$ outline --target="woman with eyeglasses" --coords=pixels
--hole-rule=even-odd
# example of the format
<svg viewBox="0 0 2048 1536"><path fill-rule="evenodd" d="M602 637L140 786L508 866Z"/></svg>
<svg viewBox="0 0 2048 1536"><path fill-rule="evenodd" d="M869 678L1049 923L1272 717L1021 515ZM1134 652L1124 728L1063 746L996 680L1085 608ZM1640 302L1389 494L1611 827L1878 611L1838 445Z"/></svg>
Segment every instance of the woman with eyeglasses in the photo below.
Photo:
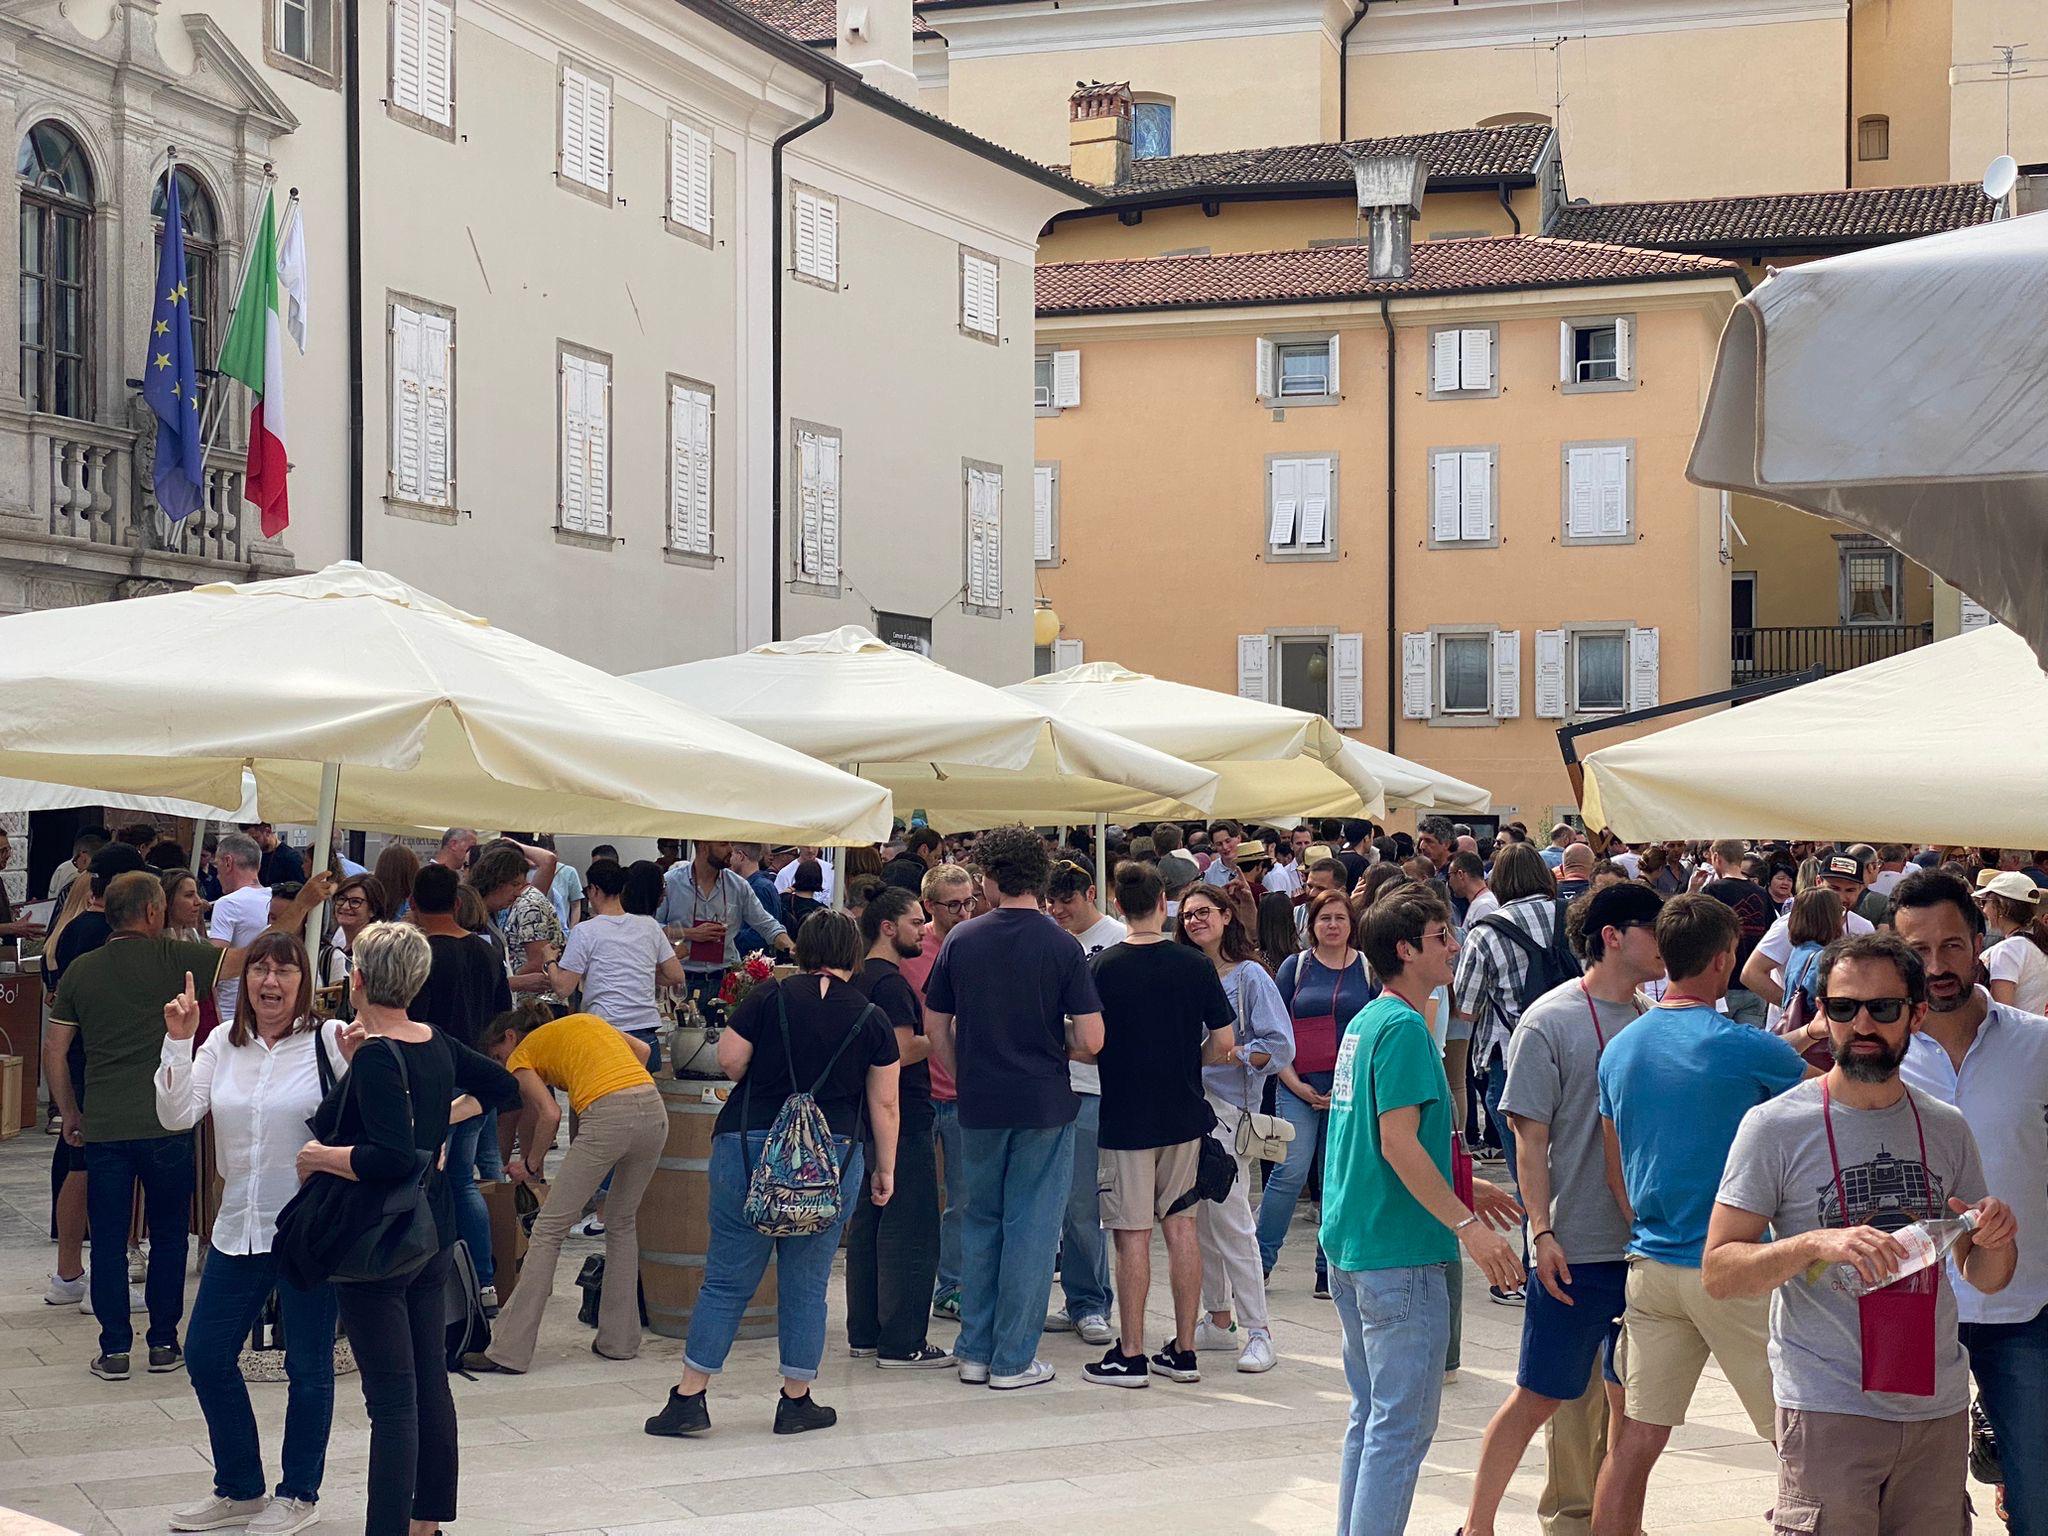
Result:
<svg viewBox="0 0 2048 1536"><path fill-rule="evenodd" d="M384 889L374 875L357 875L342 881L333 899L334 924L322 946L319 985L323 988L339 987L344 1001L347 993L346 983L352 966L351 953L354 940L369 923L386 921L391 915Z"/></svg>
<svg viewBox="0 0 2048 1536"><path fill-rule="evenodd" d="M333 1407L336 1298L331 1285L300 1291L281 1276L272 1249L277 1214L299 1188L295 1161L308 1119L323 1099L321 1053L334 1076L346 1071L348 1052L339 1022L320 1023L313 1015L311 965L298 936L275 928L254 940L248 951L234 1020L197 1043L203 1003L188 975L184 993L164 1006L165 1034L154 1084L157 1117L167 1130L189 1129L211 1114L214 1148L224 1186L185 1340L187 1370L208 1428L214 1466L213 1497L171 1517L173 1530L206 1530L232 1524L271 1536L301 1530L315 1519ZM259 1433L238 1363L240 1348L273 1291L285 1326L288 1390L280 1479L267 1499Z"/></svg>
<svg viewBox="0 0 2048 1536"><path fill-rule="evenodd" d="M1224 1063L1203 1069L1204 1091L1216 1121L1211 1133L1236 1160L1238 1175L1225 1202L1200 1201L1197 1224L1203 1261L1203 1304L1208 1314L1197 1328L1195 1350L1187 1353L1182 1367L1194 1381L1197 1353L1203 1348L1232 1350L1241 1372L1270 1370L1276 1361L1267 1311L1263 1264L1249 1196L1256 1170L1251 1159L1238 1151L1240 1124L1259 1106L1266 1077L1291 1063L1296 1049L1292 1024L1277 985L1260 962L1257 945L1224 891L1199 884L1183 895L1176 925L1176 939L1200 950L1214 964L1235 1010L1235 1045Z"/></svg>
<svg viewBox="0 0 2048 1536"><path fill-rule="evenodd" d="M1259 1212L1257 1234L1263 1270L1269 1276L1278 1257L1311 1167L1326 1136L1338 1039L1347 1025L1379 991L1354 941L1355 923L1348 900L1337 891L1318 891L1307 905L1310 947L1288 958L1280 967L1276 985L1291 1017L1295 1048L1293 1061L1277 1069L1276 1112L1296 1130L1285 1159L1267 1181ZM1326 1258L1318 1241L1315 1258L1315 1298L1330 1298Z"/></svg>

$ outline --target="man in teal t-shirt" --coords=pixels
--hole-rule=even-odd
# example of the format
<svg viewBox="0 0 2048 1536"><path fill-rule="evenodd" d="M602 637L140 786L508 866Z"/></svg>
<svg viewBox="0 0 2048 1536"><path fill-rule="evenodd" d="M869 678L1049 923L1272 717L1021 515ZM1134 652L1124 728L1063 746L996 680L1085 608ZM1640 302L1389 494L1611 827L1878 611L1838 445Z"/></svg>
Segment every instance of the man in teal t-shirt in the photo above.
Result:
<svg viewBox="0 0 2048 1536"><path fill-rule="evenodd" d="M1321 1239L1344 1334L1344 1365L1353 1400L1340 1466L1337 1536L1398 1536L1406 1528L1420 1464L1437 1424L1450 1320L1447 1268L1461 1245L1497 1285L1519 1285L1522 1269L1511 1247L1456 1196L1451 1185L1452 1116L1441 1057L1420 1010L1432 990L1449 983L1457 950L1449 908L1424 886L1392 891L1367 912L1360 947L1386 990L1352 1021L1338 1047L1326 1143ZM1474 1203L1508 1224L1520 1220L1519 1207L1492 1186L1475 1180Z"/></svg>

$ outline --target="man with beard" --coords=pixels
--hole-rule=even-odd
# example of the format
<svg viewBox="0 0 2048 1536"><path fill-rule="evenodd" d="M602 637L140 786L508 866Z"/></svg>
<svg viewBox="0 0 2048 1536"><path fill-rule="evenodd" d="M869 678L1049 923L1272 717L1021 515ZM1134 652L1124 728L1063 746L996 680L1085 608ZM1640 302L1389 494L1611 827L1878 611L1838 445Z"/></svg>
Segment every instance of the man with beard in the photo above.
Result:
<svg viewBox="0 0 2048 1536"><path fill-rule="evenodd" d="M732 843L698 840L691 860L672 864L664 876L663 898L654 915L670 939L678 943L690 995L700 1001L718 996L725 973L739 963L738 936L742 928L750 928L775 949L790 951L794 944L782 923L765 907L749 882L731 869Z"/></svg>
<svg viewBox="0 0 2048 1536"><path fill-rule="evenodd" d="M1711 1216L1703 1264L1704 1285L1713 1297L1772 1295L1770 1340L1779 1458L1777 1529L1858 1533L1959 1531L1967 1527L1968 1368L1958 1329L1958 1292L1938 1264L1901 1274L1911 1251L1892 1235L1913 1223L1974 1211L1977 1229L1958 1238L1950 1256L1957 1275L1984 1297L2005 1289L2015 1273L2017 1224L2008 1206L1988 1194L1977 1145L1961 1112L1905 1085L1898 1070L1927 1011L1928 973L1914 950L1893 934L1838 939L1820 955L1818 995L1835 1063L1828 1072L1747 1113L1732 1145ZM1832 1271L1845 1264L1870 1288L1859 1298Z"/></svg>
<svg viewBox="0 0 2048 1536"><path fill-rule="evenodd" d="M1999 1443L2009 1530L2016 1536L2048 1536L2048 1405L2041 1390L2048 1373L2048 1021L1992 1000L1976 979L1977 937L1982 915L1964 881L1935 871L1914 871L1892 890L1894 927L1927 969L1928 1011L1908 1047L1900 1075L1917 1096L1957 1106L1979 1141L1989 1191L2010 1205L2027 1237L2012 1281L1994 1297L1983 1293L1952 1270L1962 1338L1986 1416Z"/></svg>

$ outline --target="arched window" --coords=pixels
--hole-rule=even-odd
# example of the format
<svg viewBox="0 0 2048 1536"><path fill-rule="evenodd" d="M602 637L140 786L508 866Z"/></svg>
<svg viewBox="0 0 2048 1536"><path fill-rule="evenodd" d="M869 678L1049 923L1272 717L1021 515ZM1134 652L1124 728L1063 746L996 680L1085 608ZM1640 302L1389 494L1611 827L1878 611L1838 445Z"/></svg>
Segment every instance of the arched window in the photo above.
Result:
<svg viewBox="0 0 2048 1536"><path fill-rule="evenodd" d="M1159 96L1140 96L1133 99L1132 140L1133 159L1157 158L1174 154L1174 101L1170 98Z"/></svg>
<svg viewBox="0 0 2048 1536"><path fill-rule="evenodd" d="M32 126L21 143L16 166L20 184L20 296L19 351L21 394L31 410L79 418L90 416L87 359L90 225L93 201L91 173L83 151L67 128L48 121Z"/></svg>
<svg viewBox="0 0 2048 1536"><path fill-rule="evenodd" d="M176 171L184 235L195 366L203 370L213 367L219 249L217 217L212 199L191 171L180 166ZM157 252L160 260L163 218L167 198L168 178L159 177L152 196L152 215L156 222ZM203 377L199 380L203 402L207 380Z"/></svg>
<svg viewBox="0 0 2048 1536"><path fill-rule="evenodd" d="M1889 117L1881 115L1870 115L1858 120L1858 159L1864 161L1881 161L1889 158Z"/></svg>

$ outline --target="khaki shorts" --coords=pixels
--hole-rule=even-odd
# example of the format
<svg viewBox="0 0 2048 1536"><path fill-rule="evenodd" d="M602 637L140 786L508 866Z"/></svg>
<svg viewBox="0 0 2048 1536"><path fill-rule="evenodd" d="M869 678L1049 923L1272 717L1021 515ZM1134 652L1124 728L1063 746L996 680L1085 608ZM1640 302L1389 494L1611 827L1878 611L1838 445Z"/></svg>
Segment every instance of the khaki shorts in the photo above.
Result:
<svg viewBox="0 0 2048 1536"><path fill-rule="evenodd" d="M1782 1409L1778 1413L1779 1476L1772 1529L1786 1536L1967 1536L1971 1516L1962 1471L1967 1459L1970 1435L1967 1410L1934 1420L1898 1422L1852 1415Z"/></svg>
<svg viewBox="0 0 2048 1536"><path fill-rule="evenodd" d="M1680 1426L1710 1353L1736 1392L1760 1439L1773 1438L1776 1412L1768 1358L1769 1296L1713 1300L1704 1291L1700 1270L1642 1258L1630 1258L1618 1372L1623 1380L1628 1418L1672 1429Z"/></svg>
<svg viewBox="0 0 2048 1536"><path fill-rule="evenodd" d="M1199 1161L1200 1139L1160 1148L1135 1150L1100 1149L1098 1153L1098 1191L1102 1226L1111 1230L1147 1231L1195 1186Z"/></svg>

